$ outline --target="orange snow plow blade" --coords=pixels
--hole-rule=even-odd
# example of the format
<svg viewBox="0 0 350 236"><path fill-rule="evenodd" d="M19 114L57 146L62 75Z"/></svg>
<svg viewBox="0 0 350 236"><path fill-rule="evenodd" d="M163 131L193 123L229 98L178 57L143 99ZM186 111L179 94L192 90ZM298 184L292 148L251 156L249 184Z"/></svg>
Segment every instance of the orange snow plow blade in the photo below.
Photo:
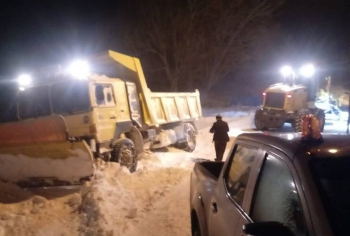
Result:
<svg viewBox="0 0 350 236"><path fill-rule="evenodd" d="M59 116L44 117L10 123L0 124L0 179L6 181L21 183L26 183L55 184L59 183L72 184L80 183L81 180L86 179L94 174L94 168L93 155L85 141L71 142L67 141L67 128L63 117Z"/></svg>

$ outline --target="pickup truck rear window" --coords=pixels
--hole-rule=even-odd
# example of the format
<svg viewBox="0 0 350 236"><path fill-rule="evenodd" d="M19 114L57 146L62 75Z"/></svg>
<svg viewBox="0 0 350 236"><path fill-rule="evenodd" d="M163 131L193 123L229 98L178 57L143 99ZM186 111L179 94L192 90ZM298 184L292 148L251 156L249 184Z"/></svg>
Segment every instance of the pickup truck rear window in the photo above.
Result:
<svg viewBox="0 0 350 236"><path fill-rule="evenodd" d="M240 145L236 145L236 146L232 155L225 174L225 180L228 193L230 194L237 203L241 205L243 201L244 196L248 182L253 163L256 158L257 154L257 149Z"/></svg>
<svg viewBox="0 0 350 236"><path fill-rule="evenodd" d="M324 158L314 159L310 161L310 168L322 201L333 232L334 236L349 235L350 215L349 213L350 205L350 157L346 157L344 158Z"/></svg>

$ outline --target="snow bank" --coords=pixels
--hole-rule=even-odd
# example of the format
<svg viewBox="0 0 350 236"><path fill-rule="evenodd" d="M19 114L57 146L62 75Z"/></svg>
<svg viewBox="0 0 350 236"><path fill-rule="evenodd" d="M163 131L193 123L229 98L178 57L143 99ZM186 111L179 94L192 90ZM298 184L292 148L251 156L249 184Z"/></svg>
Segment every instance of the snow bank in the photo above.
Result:
<svg viewBox="0 0 350 236"><path fill-rule="evenodd" d="M153 156L141 161L142 166L137 172L132 174L125 168L116 163L101 163L101 168L96 175L95 179L90 186L85 186L86 190L82 197L82 203L80 207L82 225L80 229L85 235L111 235L116 236L123 235L127 235L128 232L135 231L135 226L139 221L147 216L157 202L168 195L173 186L177 185L185 176L190 174L191 168L182 168L162 167L162 162L153 162L156 158Z"/></svg>
<svg viewBox="0 0 350 236"><path fill-rule="evenodd" d="M66 204L71 197L71 196L60 197L50 200L49 195L53 196L51 193L44 197L27 190L21 189L15 185L7 183L0 182L1 193L0 196L0 236L15 235L19 235L24 236L29 235L42 236L71 235L76 235L78 222L79 218L72 213L73 208Z"/></svg>

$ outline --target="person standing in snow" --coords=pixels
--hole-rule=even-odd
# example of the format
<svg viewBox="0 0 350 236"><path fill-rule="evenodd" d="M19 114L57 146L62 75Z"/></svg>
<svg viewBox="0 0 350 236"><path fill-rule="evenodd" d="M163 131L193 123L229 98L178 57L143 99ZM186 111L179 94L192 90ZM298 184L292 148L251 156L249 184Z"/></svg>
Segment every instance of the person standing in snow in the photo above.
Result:
<svg viewBox="0 0 350 236"><path fill-rule="evenodd" d="M228 140L229 142L229 138L228 134L229 130L228 124L224 121L223 122L222 117L220 114L216 116L216 120L210 130L211 131L209 132L214 134L213 139L213 141L215 145L216 157L215 161L222 161L223 157L226 147Z"/></svg>

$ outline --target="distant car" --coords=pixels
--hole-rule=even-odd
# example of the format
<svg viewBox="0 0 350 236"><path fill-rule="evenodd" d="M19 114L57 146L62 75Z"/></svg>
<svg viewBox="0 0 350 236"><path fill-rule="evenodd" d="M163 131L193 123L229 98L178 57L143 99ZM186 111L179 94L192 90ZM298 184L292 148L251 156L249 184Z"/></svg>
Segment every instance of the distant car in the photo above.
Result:
<svg viewBox="0 0 350 236"><path fill-rule="evenodd" d="M299 134L274 134L278 136L259 133L251 133L238 136L225 162L219 162L205 161L195 164L191 177L190 204L192 231L192 236L239 236L243 235L286 236L339 236L350 235L350 170L350 135L323 135L323 141L308 140L303 142Z"/></svg>

